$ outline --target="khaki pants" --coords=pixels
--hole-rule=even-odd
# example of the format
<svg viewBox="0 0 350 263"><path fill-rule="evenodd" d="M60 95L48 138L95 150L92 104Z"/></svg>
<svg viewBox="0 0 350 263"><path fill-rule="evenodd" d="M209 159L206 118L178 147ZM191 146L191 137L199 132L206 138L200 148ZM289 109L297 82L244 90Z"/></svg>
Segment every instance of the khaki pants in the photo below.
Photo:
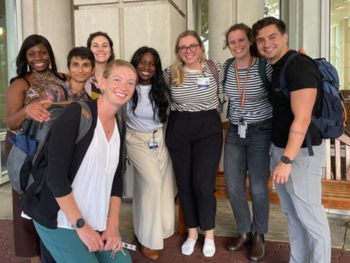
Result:
<svg viewBox="0 0 350 263"><path fill-rule="evenodd" d="M155 150L149 150L148 145L149 139L153 138L153 133L139 132L128 127L126 136L127 150L128 156L135 168L134 179L133 202L133 218L135 234L142 245L152 249L163 249L163 239L169 237L174 233L175 213L175 208L174 199L175 195L174 186L174 176L172 164L169 154L164 142L163 129L158 129L154 136L159 139L159 148Z"/></svg>

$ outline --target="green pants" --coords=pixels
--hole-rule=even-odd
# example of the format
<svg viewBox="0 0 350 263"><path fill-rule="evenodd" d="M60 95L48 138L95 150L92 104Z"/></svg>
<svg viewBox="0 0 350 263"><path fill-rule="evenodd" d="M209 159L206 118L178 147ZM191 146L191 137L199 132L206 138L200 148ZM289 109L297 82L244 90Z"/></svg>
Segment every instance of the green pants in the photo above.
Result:
<svg viewBox="0 0 350 263"><path fill-rule="evenodd" d="M83 262L90 263L131 263L132 261L128 251L124 249L125 255L120 251L117 252L114 259L110 258L111 251L99 251L90 253L85 245L74 230L61 228L54 229L50 229L43 226L34 221L33 221L36 229L41 239L57 263L79 263Z"/></svg>

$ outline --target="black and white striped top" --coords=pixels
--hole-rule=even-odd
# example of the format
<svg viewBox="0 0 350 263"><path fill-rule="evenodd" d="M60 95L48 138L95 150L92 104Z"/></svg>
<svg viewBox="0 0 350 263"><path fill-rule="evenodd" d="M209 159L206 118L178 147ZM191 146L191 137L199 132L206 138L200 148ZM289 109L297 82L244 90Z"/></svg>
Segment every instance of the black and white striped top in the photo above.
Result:
<svg viewBox="0 0 350 263"><path fill-rule="evenodd" d="M245 101L243 109L243 116L246 120L248 124L260 122L272 117L272 107L268 98L268 94L267 90L264 86L260 77L258 68L259 62L257 58L256 60L251 66L248 75L245 97ZM241 116L241 96L238 89L235 66L233 61L228 70L226 83L225 84L224 90L229 99L230 108L229 113L229 118L230 122L237 125ZM238 69L239 80L241 88L241 93L243 93L243 89L246 77L247 69ZM267 61L266 68L266 73L269 80L271 81L272 69L271 65ZM224 69L225 67L227 62L224 62Z"/></svg>
<svg viewBox="0 0 350 263"><path fill-rule="evenodd" d="M186 71L184 81L181 87L170 86L170 89L172 98L171 111L184 111L191 112L206 111L216 109L219 104L217 93L217 86L215 78L209 67L205 61L203 72L185 69ZM222 81L223 79L223 71L222 67L220 63L215 61L214 63L216 67L218 72L219 82L219 94L223 93ZM198 79L203 77L209 77L209 88L198 88ZM165 79L169 84L170 67L165 69L164 74Z"/></svg>

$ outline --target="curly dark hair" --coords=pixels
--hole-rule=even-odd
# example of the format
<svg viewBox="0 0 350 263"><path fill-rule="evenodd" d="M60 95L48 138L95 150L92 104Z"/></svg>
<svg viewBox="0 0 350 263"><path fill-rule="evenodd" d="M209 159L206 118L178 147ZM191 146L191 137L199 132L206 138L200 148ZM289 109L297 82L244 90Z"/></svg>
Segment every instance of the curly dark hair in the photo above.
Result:
<svg viewBox="0 0 350 263"><path fill-rule="evenodd" d="M51 70L53 74L57 77L62 80L65 80L65 78L59 74L57 70L57 66L55 61L55 57L51 45L48 40L44 37L40 35L35 34L31 34L33 35L28 36L23 42L18 54L16 61L16 65L17 69L16 70L17 76L11 79L10 83L19 78L24 78L26 74L31 73L32 69L29 66L26 55L28 50L29 49L37 45L42 44L47 48L51 61ZM29 67L29 72L28 70Z"/></svg>
<svg viewBox="0 0 350 263"><path fill-rule="evenodd" d="M154 76L152 78L152 84L151 89L149 93L149 99L152 105L154 114L153 119L157 121L156 115L157 115L161 123L165 123L168 119L167 112L169 106L170 94L169 87L164 79L161 61L159 54L154 48L144 46L136 50L132 57L130 62L136 69L142 58L143 54L147 53L151 53L154 57L155 66L156 68ZM134 93L132 99L131 97L132 106L131 108L134 114L139 100L138 89Z"/></svg>

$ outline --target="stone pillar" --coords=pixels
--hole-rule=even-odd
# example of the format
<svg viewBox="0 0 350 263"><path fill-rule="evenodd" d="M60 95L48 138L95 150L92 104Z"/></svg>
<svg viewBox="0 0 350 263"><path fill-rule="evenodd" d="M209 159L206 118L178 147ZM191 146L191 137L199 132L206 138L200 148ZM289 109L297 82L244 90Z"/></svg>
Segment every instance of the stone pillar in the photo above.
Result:
<svg viewBox="0 0 350 263"><path fill-rule="evenodd" d="M32 34L40 34L47 38L52 46L58 67L61 72L67 72L66 63L66 58L68 53L73 46L72 35L72 6L70 0L52 0L48 1L34 0L22 0L22 25L23 39L18 41L23 41L28 36Z"/></svg>

